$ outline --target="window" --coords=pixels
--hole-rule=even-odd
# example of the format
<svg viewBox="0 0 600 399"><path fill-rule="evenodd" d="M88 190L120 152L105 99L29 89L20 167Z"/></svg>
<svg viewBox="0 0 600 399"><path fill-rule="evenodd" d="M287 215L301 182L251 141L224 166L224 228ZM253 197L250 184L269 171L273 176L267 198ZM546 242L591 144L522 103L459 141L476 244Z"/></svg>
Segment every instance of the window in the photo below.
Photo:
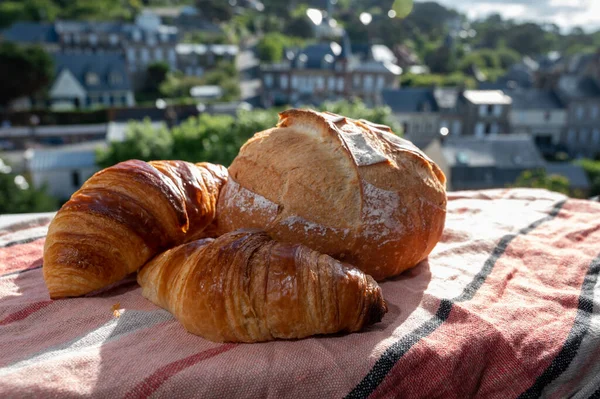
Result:
<svg viewBox="0 0 600 399"><path fill-rule="evenodd" d="M484 131L486 135L489 135L492 131L491 125L489 124L485 124Z"/></svg>
<svg viewBox="0 0 600 399"><path fill-rule="evenodd" d="M289 80L287 75L283 74L281 75L280 76L280 87L283 89L287 89L288 87L288 80Z"/></svg>
<svg viewBox="0 0 600 399"><path fill-rule="evenodd" d="M169 52L168 56L169 60L171 63L175 63L176 61L176 53L174 49L170 49Z"/></svg>
<svg viewBox="0 0 600 399"><path fill-rule="evenodd" d="M584 107L582 105L578 105L576 109L576 116L579 120L583 119L584 115Z"/></svg>
<svg viewBox="0 0 600 399"><path fill-rule="evenodd" d="M109 41L111 45L117 45L118 43L118 36L115 34L110 34L109 37Z"/></svg>
<svg viewBox="0 0 600 399"><path fill-rule="evenodd" d="M317 89L320 90L324 90L325 86L325 78L322 76L318 76L317 79Z"/></svg>
<svg viewBox="0 0 600 399"><path fill-rule="evenodd" d="M492 122L490 129L490 133L493 135L499 134L500 133L499 124L494 122L493 124Z"/></svg>
<svg viewBox="0 0 600 399"><path fill-rule="evenodd" d="M149 62L149 50L146 48L142 48L141 51L141 57L140 57L143 64L148 64Z"/></svg>
<svg viewBox="0 0 600 399"><path fill-rule="evenodd" d="M480 122L476 124L475 129L475 136L479 138L480 138L484 137L485 133L485 125L482 123Z"/></svg>
<svg viewBox="0 0 600 399"><path fill-rule="evenodd" d="M132 34L133 40L137 42L139 42L141 39L141 32L138 30L134 30Z"/></svg>
<svg viewBox="0 0 600 399"><path fill-rule="evenodd" d="M342 77L338 77L337 82L337 91L342 92L344 89L344 79Z"/></svg>
<svg viewBox="0 0 600 399"><path fill-rule="evenodd" d="M335 77L331 76L328 79L328 90L332 91L335 90Z"/></svg>
<svg viewBox="0 0 600 399"><path fill-rule="evenodd" d="M264 83L266 87L271 88L273 85L273 76L270 74L265 74L264 77Z"/></svg>
<svg viewBox="0 0 600 399"><path fill-rule="evenodd" d="M97 74L93 72L88 72L85 77L86 83L86 85L91 86L95 86L99 84L99 78Z"/></svg>
<svg viewBox="0 0 600 399"><path fill-rule="evenodd" d="M123 77L120 73L116 72L112 72L110 75L110 84L114 86L117 86L122 84L123 82Z"/></svg>
<svg viewBox="0 0 600 399"><path fill-rule="evenodd" d="M373 76L369 74L368 74L364 76L364 87L365 91L371 91L373 90L374 82L373 83L374 79Z"/></svg>
<svg viewBox="0 0 600 399"><path fill-rule="evenodd" d="M574 144L576 140L576 133L575 129L571 128L572 129L569 129L567 137L567 141L572 144Z"/></svg>
<svg viewBox="0 0 600 399"><path fill-rule="evenodd" d="M185 74L186 76L190 76L193 75L193 67L189 66L188 65L185 69Z"/></svg>
<svg viewBox="0 0 600 399"><path fill-rule="evenodd" d="M360 88L361 84L361 76L357 74L355 74L353 78L353 85L355 89L356 89Z"/></svg>
<svg viewBox="0 0 600 399"><path fill-rule="evenodd" d="M592 142L595 144L600 144L600 129L596 128L594 128L592 134Z"/></svg>
<svg viewBox="0 0 600 399"><path fill-rule="evenodd" d="M491 115L490 116L494 113L494 106L490 104L491 105L487 105L487 115Z"/></svg>
<svg viewBox="0 0 600 399"><path fill-rule="evenodd" d="M298 85L298 79L296 75L292 75L291 82L291 86L293 89L297 89Z"/></svg>
<svg viewBox="0 0 600 399"><path fill-rule="evenodd" d="M479 116L483 117L487 115L487 106L485 105L480 105L479 108Z"/></svg>
<svg viewBox="0 0 600 399"><path fill-rule="evenodd" d="M405 134L409 133L409 126L407 122L403 122L402 125L403 133Z"/></svg>
<svg viewBox="0 0 600 399"><path fill-rule="evenodd" d="M163 59L163 52L162 48L155 48L154 51L154 56L155 60L160 61Z"/></svg>
<svg viewBox="0 0 600 399"><path fill-rule="evenodd" d="M378 76L377 81L377 85L376 85L378 89L383 89L385 85L385 80L383 76Z"/></svg>
<svg viewBox="0 0 600 399"><path fill-rule="evenodd" d="M146 42L148 46L152 47L156 45L157 44L155 35L154 34L148 33L147 35Z"/></svg>
<svg viewBox="0 0 600 399"><path fill-rule="evenodd" d="M454 120L452 126L452 135L454 135L458 136L462 134L462 124L460 120Z"/></svg>
<svg viewBox="0 0 600 399"><path fill-rule="evenodd" d="M76 44L79 44L80 42L80 36L78 34L74 34L73 38L73 42Z"/></svg>
<svg viewBox="0 0 600 399"><path fill-rule="evenodd" d="M75 188L79 188L81 183L80 180L80 176L78 171L77 170L73 170L71 173L72 185Z"/></svg>
<svg viewBox="0 0 600 399"><path fill-rule="evenodd" d="M63 39L65 44L70 44L72 40L72 38L70 34L65 34Z"/></svg>
<svg viewBox="0 0 600 399"><path fill-rule="evenodd" d="M493 110L493 112L494 116L499 117L502 115L502 110L503 110L501 105L494 105Z"/></svg>
<svg viewBox="0 0 600 399"><path fill-rule="evenodd" d="M597 119L599 114L599 109L598 105L592 105L590 109L590 115L592 119Z"/></svg>
<svg viewBox="0 0 600 399"><path fill-rule="evenodd" d="M579 134L579 142L583 144L586 144L588 140L588 137L589 133L588 129L581 129L580 133Z"/></svg>
<svg viewBox="0 0 600 399"><path fill-rule="evenodd" d="M135 48L133 48L129 47L128 49L127 47L126 53L128 62L131 63L135 62L136 58L136 55Z"/></svg>
<svg viewBox="0 0 600 399"><path fill-rule="evenodd" d="M160 36L161 41L166 43L168 40L168 35L165 33L161 33Z"/></svg>
<svg viewBox="0 0 600 399"><path fill-rule="evenodd" d="M88 38L90 45L95 46L96 46L98 42L98 38L96 34L90 34Z"/></svg>

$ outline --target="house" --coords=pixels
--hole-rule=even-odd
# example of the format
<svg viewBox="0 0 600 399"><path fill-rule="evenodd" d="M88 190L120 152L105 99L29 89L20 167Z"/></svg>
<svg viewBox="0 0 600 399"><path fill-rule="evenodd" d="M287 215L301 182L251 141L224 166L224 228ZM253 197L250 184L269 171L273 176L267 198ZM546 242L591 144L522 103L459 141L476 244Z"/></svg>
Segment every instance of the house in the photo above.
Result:
<svg viewBox="0 0 600 399"><path fill-rule="evenodd" d="M400 89L391 89L383 90L381 94L384 104L388 106L391 110L394 118L402 127L404 136L418 147L423 148L440 135L440 130L439 122L440 118L438 106L433 89L423 88L402 88Z"/></svg>
<svg viewBox="0 0 600 399"><path fill-rule="evenodd" d="M99 54L67 53L59 53L53 55L55 67L55 77L48 93L51 108L58 109L88 108L100 105L105 106L134 106L134 98L124 59L120 54L110 53Z"/></svg>
<svg viewBox="0 0 600 399"><path fill-rule="evenodd" d="M262 83L262 101L265 106L288 104L318 104L328 100L348 99L356 96L371 105L382 103L380 93L383 88L393 88L398 86L398 77L401 73L402 69L390 61L391 50L386 51L379 46L357 54L353 54L349 39L345 35L341 44L335 41L312 44L295 51L287 49L285 62L260 65L260 76Z"/></svg>
<svg viewBox="0 0 600 399"><path fill-rule="evenodd" d="M52 53L60 50L60 45L59 36L55 28L54 24L47 23L28 22L24 21L15 23L1 33L0 35L3 40L25 45L40 45L48 52Z"/></svg>
<svg viewBox="0 0 600 399"><path fill-rule="evenodd" d="M551 155L555 150L555 146L559 144L561 140L561 136L565 129L567 124L567 110L554 91L545 89L534 89L536 88L524 89L519 88L517 89L503 91L512 98L512 105L509 116L512 133L521 134L527 134L533 137L540 150L546 155Z"/></svg>
<svg viewBox="0 0 600 399"><path fill-rule="evenodd" d="M175 50L177 57L178 68L187 75L202 76L206 69L215 67L220 61L235 62L239 49L237 45L214 44L210 45L196 44L189 44L184 43L176 45Z"/></svg>
<svg viewBox="0 0 600 399"><path fill-rule="evenodd" d="M94 141L90 142L47 149L31 149L26 152L25 156L29 173L34 187L39 188L46 186L51 195L62 201L68 200L73 193L80 188L83 183L99 169L96 165L96 150L106 145L104 141Z"/></svg>
<svg viewBox="0 0 600 399"><path fill-rule="evenodd" d="M478 137L474 136L448 137L442 141L438 139L430 143L424 151L444 172L447 178L447 190L474 190L494 188L503 188L514 183L524 171L534 169L543 169L546 164L530 136L526 135L498 135L500 136Z"/></svg>
<svg viewBox="0 0 600 399"><path fill-rule="evenodd" d="M461 97L461 112L464 118L463 130L463 134L468 135L473 135L480 138L491 135L501 134L505 134L509 132L509 117L512 101L510 97L499 90L465 90Z"/></svg>
<svg viewBox="0 0 600 399"><path fill-rule="evenodd" d="M567 120L566 127L561 137L561 141L568 149L572 156L577 156L595 157L600 151L600 88L595 80L591 77L574 75L564 75L559 79L556 91L562 103L566 104L567 114Z"/></svg>

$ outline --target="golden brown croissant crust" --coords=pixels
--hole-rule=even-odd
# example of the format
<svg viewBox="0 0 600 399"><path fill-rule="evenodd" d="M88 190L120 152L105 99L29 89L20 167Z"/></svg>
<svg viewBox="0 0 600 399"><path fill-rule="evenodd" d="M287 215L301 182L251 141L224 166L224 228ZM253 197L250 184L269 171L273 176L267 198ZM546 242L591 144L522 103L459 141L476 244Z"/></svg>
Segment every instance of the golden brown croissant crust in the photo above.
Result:
<svg viewBox="0 0 600 399"><path fill-rule="evenodd" d="M130 160L99 171L86 182L59 211L50 225L45 243L43 272L51 298L82 295L115 282L135 271L156 254L168 248L205 236L205 230L215 219L216 204L220 190L227 179L227 171L223 166L206 163L193 164L181 161L159 161L147 162Z"/></svg>
<svg viewBox="0 0 600 399"><path fill-rule="evenodd" d="M279 338L290 339L342 331L353 332L380 320L387 310L380 288L372 278L353 267L303 246L276 242L263 232L246 230L229 233L215 239L198 240L167 251L159 255L140 270L138 280L145 297L174 314L188 331L213 341L256 342Z"/></svg>

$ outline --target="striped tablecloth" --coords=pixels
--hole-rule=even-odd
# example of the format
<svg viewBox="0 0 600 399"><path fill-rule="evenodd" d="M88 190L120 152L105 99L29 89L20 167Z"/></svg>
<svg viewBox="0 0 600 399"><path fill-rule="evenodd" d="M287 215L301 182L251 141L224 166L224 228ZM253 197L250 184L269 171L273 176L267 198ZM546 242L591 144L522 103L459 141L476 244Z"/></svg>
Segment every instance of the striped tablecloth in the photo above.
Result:
<svg viewBox="0 0 600 399"><path fill-rule="evenodd" d="M597 283L600 266L600 203L573 200L542 190L497 190L451 193L444 237L426 262L399 277L381 284L389 309L382 322L360 333L256 344L215 344L187 333L169 314L144 299L133 276L97 295L82 298L50 301L42 276L42 251L46 229L52 215L36 215L13 219L0 217L0 397L97 397L101 398L174 397L204 397L335 398L339 397L480 398L584 398L600 396L600 290Z"/></svg>

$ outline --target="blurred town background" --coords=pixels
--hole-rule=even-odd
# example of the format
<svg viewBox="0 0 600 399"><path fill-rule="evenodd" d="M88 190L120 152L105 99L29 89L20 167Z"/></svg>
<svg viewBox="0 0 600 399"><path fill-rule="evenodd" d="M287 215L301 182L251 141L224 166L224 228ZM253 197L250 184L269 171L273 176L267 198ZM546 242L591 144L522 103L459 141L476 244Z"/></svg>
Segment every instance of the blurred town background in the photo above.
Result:
<svg viewBox="0 0 600 399"><path fill-rule="evenodd" d="M177 159L230 164L241 145L253 134L276 124L277 112L287 107L313 107L386 124L431 156L447 174L449 191L511 187L543 187L585 199L600 195L600 14L596 0L495 2L491 1L333 0L0 0L0 214L55 210L97 170L127 159Z"/></svg>

